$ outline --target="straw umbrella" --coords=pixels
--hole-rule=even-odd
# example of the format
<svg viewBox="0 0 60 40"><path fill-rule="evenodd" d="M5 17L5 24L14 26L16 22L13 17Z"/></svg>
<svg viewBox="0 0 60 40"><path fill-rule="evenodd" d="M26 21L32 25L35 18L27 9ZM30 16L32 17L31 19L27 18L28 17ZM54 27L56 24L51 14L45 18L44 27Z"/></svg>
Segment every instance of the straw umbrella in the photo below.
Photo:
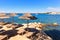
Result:
<svg viewBox="0 0 60 40"><path fill-rule="evenodd" d="M12 17L17 16L17 14L15 13L10 13L9 16ZM13 21L12 22L14 23L14 18L12 18Z"/></svg>
<svg viewBox="0 0 60 40"><path fill-rule="evenodd" d="M5 15L4 16L0 16L0 20L1 18L3 22L3 19L11 18L9 16Z"/></svg>
<svg viewBox="0 0 60 40"><path fill-rule="evenodd" d="M0 17L2 17L6 15L6 13L0 13Z"/></svg>
<svg viewBox="0 0 60 40"><path fill-rule="evenodd" d="M11 13L8 15L12 16L16 16L16 13Z"/></svg>
<svg viewBox="0 0 60 40"><path fill-rule="evenodd" d="M27 20L27 29L29 25L28 26L29 20L34 20L38 19L34 16L33 16L29 13L25 13L24 15L19 17L20 19Z"/></svg>
<svg viewBox="0 0 60 40"><path fill-rule="evenodd" d="M6 15L6 13L0 13L0 16L2 16Z"/></svg>

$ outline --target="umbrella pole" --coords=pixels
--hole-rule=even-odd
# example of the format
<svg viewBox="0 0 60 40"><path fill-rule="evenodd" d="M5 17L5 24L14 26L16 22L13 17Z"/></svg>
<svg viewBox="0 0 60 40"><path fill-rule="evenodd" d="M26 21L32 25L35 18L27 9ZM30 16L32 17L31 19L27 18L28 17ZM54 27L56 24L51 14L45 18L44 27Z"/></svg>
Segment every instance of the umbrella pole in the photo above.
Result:
<svg viewBox="0 0 60 40"><path fill-rule="evenodd" d="M28 27L28 19L27 21L27 29Z"/></svg>
<svg viewBox="0 0 60 40"><path fill-rule="evenodd" d="M1 18L0 21L1 23Z"/></svg>
<svg viewBox="0 0 60 40"><path fill-rule="evenodd" d="M4 22L4 19L0 20L3 22Z"/></svg>
<svg viewBox="0 0 60 40"><path fill-rule="evenodd" d="M12 19L12 25L14 22L14 18L12 16L11 21Z"/></svg>
<svg viewBox="0 0 60 40"><path fill-rule="evenodd" d="M14 16L12 19L12 23L14 23Z"/></svg>
<svg viewBox="0 0 60 40"><path fill-rule="evenodd" d="M14 23L14 17L12 17L12 23Z"/></svg>

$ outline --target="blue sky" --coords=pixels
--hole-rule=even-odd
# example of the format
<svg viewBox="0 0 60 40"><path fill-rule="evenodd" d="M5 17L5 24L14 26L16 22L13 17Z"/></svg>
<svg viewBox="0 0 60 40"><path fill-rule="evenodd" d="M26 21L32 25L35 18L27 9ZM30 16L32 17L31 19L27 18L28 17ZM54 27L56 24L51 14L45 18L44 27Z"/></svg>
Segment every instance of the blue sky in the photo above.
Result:
<svg viewBox="0 0 60 40"><path fill-rule="evenodd" d="M37 12L42 12L55 11L60 11L60 0L0 0L0 12L7 12L5 13L11 12L15 12L20 13L24 12L22 13L27 12L32 12L30 13Z"/></svg>

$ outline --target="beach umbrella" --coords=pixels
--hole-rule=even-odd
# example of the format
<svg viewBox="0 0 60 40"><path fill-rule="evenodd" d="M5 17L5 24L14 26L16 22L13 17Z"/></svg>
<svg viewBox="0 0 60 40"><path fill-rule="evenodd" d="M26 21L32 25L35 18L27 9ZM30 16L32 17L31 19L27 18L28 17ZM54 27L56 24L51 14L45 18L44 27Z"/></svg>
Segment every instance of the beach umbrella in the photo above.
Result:
<svg viewBox="0 0 60 40"><path fill-rule="evenodd" d="M0 13L0 17L2 17L6 15L6 13Z"/></svg>
<svg viewBox="0 0 60 40"><path fill-rule="evenodd" d="M12 17L13 17L12 20L13 24L14 22L14 17L18 15L15 13L10 13L9 16Z"/></svg>
<svg viewBox="0 0 60 40"><path fill-rule="evenodd" d="M24 15L19 17L20 19L27 20L27 29L29 25L28 26L29 20L34 20L38 19L34 16L33 16L29 13L25 13Z"/></svg>
<svg viewBox="0 0 60 40"><path fill-rule="evenodd" d="M5 13L0 13L0 16L5 16L7 14Z"/></svg>
<svg viewBox="0 0 60 40"><path fill-rule="evenodd" d="M0 18L3 22L3 19L11 18L10 17L6 15L4 16L0 16Z"/></svg>
<svg viewBox="0 0 60 40"><path fill-rule="evenodd" d="M11 13L8 15L13 16L11 17L18 15L15 13Z"/></svg>
<svg viewBox="0 0 60 40"><path fill-rule="evenodd" d="M0 13L0 19L3 19L10 18L9 15L8 17L6 13Z"/></svg>

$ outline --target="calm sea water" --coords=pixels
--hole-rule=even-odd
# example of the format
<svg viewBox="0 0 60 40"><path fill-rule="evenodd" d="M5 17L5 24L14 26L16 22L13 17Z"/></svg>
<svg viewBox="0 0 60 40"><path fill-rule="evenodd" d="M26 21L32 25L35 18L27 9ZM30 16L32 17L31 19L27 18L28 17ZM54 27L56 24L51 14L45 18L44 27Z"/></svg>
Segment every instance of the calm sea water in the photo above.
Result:
<svg viewBox="0 0 60 40"><path fill-rule="evenodd" d="M52 14L54 15L50 14L33 14L35 13L31 14L39 19L35 20L29 20L29 22L39 22L47 24L56 23L60 24L60 15L56 14L57 15ZM14 22L22 24L22 23L26 23L26 20L19 19L18 17L24 15L22 13L18 13L18 15L14 17L12 17L8 19L4 19L5 22L11 22L14 21ZM51 29L56 29L60 30L60 27L46 27L45 30L46 28ZM8 21L6 21L6 20L7 20Z"/></svg>

